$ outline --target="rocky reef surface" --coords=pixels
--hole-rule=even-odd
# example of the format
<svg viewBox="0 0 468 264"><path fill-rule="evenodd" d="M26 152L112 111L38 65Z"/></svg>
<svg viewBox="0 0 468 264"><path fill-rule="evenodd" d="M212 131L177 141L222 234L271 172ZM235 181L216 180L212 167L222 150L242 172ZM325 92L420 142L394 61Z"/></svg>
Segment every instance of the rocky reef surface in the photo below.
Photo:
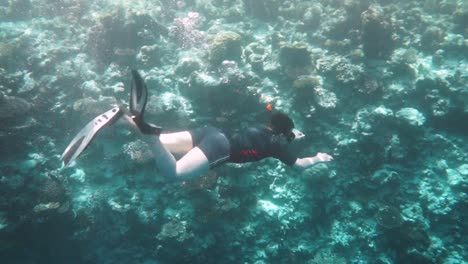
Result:
<svg viewBox="0 0 468 264"><path fill-rule="evenodd" d="M2 263L377 263L463 263L467 261L468 155L468 4L462 0L389 1L351 0L288 1L268 0L146 0L124 1L98 0L11 0L0 2L0 257ZM266 103L290 114L307 138L296 148L304 157L322 151L333 154L335 162L316 166L300 174L274 160L251 164L222 166L195 182L167 183L158 175L146 145L123 130L106 129L75 165L65 168L60 163L60 154L77 131L93 117L128 98L129 71L132 67L140 70L150 89L147 117L170 132L206 125L232 128L267 121Z"/></svg>

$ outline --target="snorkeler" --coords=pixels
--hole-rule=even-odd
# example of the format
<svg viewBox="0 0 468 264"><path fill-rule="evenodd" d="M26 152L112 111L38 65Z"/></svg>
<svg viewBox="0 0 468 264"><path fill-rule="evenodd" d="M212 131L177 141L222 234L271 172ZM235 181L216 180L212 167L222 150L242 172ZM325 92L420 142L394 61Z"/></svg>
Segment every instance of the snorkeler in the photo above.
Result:
<svg viewBox="0 0 468 264"><path fill-rule="evenodd" d="M116 107L96 117L83 128L75 137L63 153L61 158L66 166L75 160L86 148L97 133L104 127L118 122L125 125L129 128L150 146L157 166L161 173L168 179L174 181L181 181L196 178L208 172L210 168L226 163L242 163L256 161L269 157L273 157L298 170L304 170L318 163L332 161L333 157L325 153L318 153L312 157L300 158L288 149L289 142L305 137L303 133L294 128L294 123L286 114L279 112L273 113L269 124L241 129L237 131L229 131L211 127L205 127L181 132L165 134L161 133L162 129L156 125L145 122L144 115L148 94L147 87L142 78L137 71L133 70L132 75L130 103L130 114L122 108ZM182 157L177 161L175 155Z"/></svg>

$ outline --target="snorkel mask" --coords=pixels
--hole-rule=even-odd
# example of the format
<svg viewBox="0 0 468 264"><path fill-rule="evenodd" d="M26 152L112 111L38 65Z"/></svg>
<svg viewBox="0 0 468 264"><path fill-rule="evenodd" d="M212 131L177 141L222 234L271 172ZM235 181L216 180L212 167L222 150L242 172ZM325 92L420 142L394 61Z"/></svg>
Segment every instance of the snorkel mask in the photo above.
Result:
<svg viewBox="0 0 468 264"><path fill-rule="evenodd" d="M299 130L295 128L293 128L287 135L288 142L291 142L299 140L305 137L305 134L303 133Z"/></svg>

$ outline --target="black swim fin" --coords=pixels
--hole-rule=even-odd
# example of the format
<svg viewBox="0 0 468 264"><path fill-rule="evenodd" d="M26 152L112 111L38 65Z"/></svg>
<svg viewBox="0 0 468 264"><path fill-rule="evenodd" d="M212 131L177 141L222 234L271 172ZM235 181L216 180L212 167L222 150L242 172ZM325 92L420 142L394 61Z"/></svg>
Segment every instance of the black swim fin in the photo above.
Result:
<svg viewBox="0 0 468 264"><path fill-rule="evenodd" d="M146 85L143 79L140 75L136 70L131 70L132 78L130 96L130 112L132 115L131 117L137 125L140 130L143 134L153 134L160 135L162 128L153 124L145 122L143 118L146 105L148 97L148 90Z"/></svg>
<svg viewBox="0 0 468 264"><path fill-rule="evenodd" d="M116 107L98 116L91 121L78 133L67 147L63 153L61 159L66 166L75 160L89 145L95 136L101 129L107 125L113 124L117 119L121 117L124 113L120 108Z"/></svg>

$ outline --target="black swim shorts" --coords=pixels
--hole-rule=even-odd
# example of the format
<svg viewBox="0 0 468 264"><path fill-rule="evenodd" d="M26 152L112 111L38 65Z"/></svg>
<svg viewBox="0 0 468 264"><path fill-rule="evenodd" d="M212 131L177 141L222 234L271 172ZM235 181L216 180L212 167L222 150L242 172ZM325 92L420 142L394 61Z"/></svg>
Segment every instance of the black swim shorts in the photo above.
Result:
<svg viewBox="0 0 468 264"><path fill-rule="evenodd" d="M207 158L209 160L210 168L212 168L224 163L229 159L230 155L230 146L229 141L225 135L222 131L216 128L212 127L203 127L201 128L197 128L189 131L192 137L193 146L200 148Z"/></svg>

